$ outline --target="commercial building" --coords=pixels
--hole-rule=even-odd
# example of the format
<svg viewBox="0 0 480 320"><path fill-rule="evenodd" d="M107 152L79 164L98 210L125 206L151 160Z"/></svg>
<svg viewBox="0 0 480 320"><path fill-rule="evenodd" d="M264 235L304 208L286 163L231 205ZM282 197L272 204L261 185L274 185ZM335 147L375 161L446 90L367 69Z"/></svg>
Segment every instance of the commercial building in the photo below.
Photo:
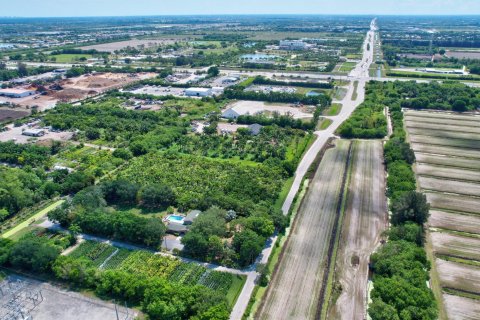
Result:
<svg viewBox="0 0 480 320"><path fill-rule="evenodd" d="M4 96L12 98L21 98L29 96L36 94L36 90L20 89L11 88L7 88L5 89L0 89L0 96Z"/></svg>
<svg viewBox="0 0 480 320"><path fill-rule="evenodd" d="M34 137L41 137L45 135L45 130L41 129L25 129L22 133L22 135Z"/></svg>
<svg viewBox="0 0 480 320"><path fill-rule="evenodd" d="M279 49L282 50L294 51L301 50L305 50L308 48L308 44L300 40L281 40L280 42Z"/></svg>
<svg viewBox="0 0 480 320"><path fill-rule="evenodd" d="M211 96L212 94L212 89L208 88L189 88L185 90L185 95L187 96L200 97L204 97Z"/></svg>

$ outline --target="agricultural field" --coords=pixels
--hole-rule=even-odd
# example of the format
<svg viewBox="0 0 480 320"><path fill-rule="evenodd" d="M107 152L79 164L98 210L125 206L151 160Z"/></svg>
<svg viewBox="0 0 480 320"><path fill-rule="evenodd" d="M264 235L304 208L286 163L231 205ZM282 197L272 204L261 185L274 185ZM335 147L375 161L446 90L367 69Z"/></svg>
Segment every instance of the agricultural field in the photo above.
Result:
<svg viewBox="0 0 480 320"><path fill-rule="evenodd" d="M434 276L438 277L440 288L443 292L443 306L449 319L476 319L478 315L478 305L480 301L480 154L480 124L478 116L435 112L409 111L405 111L405 124L411 144L416 156L415 170L419 187L425 191L431 206L427 239L435 260Z"/></svg>
<svg viewBox="0 0 480 320"><path fill-rule="evenodd" d="M387 201L385 194L385 169L383 163L383 150L382 141L376 141L354 141L352 151L352 169L347 198L347 205L340 238L340 243L335 271L335 283L341 285L342 290L336 301L331 301L329 314L327 318L336 319L362 319L366 318L367 289L370 256L380 243L382 232L388 228ZM334 293L333 299L337 298Z"/></svg>
<svg viewBox="0 0 480 320"><path fill-rule="evenodd" d="M83 242L74 250L68 256L75 258L84 258L92 261L93 265L102 270L120 270L131 274L142 275L149 277L160 277L172 282L190 286L201 285L221 293L225 295L231 307L235 303L236 298L241 290L245 280L243 276L208 269L200 264L189 262L183 262L177 258L140 250L129 250L115 247L110 244L88 240Z"/></svg>
<svg viewBox="0 0 480 320"><path fill-rule="evenodd" d="M346 173L346 165L349 155L350 141L338 140L334 149L329 149L325 154L317 170L299 210L295 224L278 263L278 272L275 272L255 319L313 319L318 311L324 276L328 263L328 251L331 238L339 208L343 184L342 178Z"/></svg>

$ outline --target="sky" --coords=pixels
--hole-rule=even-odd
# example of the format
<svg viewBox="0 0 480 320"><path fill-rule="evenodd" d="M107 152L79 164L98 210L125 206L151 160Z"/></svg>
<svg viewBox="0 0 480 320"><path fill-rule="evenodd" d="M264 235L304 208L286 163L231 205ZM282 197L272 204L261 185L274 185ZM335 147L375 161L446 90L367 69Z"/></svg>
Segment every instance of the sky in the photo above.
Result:
<svg viewBox="0 0 480 320"><path fill-rule="evenodd" d="M179 0L175 1L171 0L13 0L0 0L1 7L0 16L31 17L61 17L84 16L113 16L158 15L228 14L339 14L412 15L449 15L480 14L480 0L294 0Z"/></svg>

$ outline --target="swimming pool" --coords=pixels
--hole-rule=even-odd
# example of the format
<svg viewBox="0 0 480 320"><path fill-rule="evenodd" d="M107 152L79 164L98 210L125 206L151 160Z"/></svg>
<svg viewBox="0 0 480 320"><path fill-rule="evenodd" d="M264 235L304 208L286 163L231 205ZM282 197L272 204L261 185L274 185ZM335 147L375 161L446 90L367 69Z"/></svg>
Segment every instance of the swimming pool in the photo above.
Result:
<svg viewBox="0 0 480 320"><path fill-rule="evenodd" d="M171 215L167 217L167 220L171 222L182 223L183 223L184 217L179 215Z"/></svg>

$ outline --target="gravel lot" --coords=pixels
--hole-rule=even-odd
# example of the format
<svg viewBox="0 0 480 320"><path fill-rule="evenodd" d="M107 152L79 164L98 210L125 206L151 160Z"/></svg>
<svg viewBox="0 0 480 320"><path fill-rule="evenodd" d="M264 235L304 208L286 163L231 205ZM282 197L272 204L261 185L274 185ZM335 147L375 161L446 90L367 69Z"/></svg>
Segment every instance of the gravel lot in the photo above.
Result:
<svg viewBox="0 0 480 320"><path fill-rule="evenodd" d="M314 114L306 112L305 108L292 107L291 105L287 104L281 104L267 103L259 101L238 101L228 105L227 109L234 109L237 113L241 115L248 114L253 115L260 112L271 112L269 113L277 112L282 115L290 113L295 119L312 118Z"/></svg>
<svg viewBox="0 0 480 320"><path fill-rule="evenodd" d="M335 219L342 182L341 178L344 174L350 142L338 140L336 148L327 151L311 182L298 214L296 222L289 239L284 249L284 254L278 265L279 272L275 273L265 297L263 306L257 314L256 319L272 319L276 320L287 319L314 319L319 302L319 295L326 266L327 253Z"/></svg>
<svg viewBox="0 0 480 320"><path fill-rule="evenodd" d="M381 141L355 141L354 148L351 179L349 188L348 199L336 265L336 279L342 284L342 292L336 303L330 310L328 319L345 319L360 320L366 318L368 271L368 265L370 256L376 247L380 244L381 234L388 226L387 200L385 194L385 171L383 163L383 146Z"/></svg>
<svg viewBox="0 0 480 320"><path fill-rule="evenodd" d="M52 285L27 278L16 276L10 276L1 284L4 285L9 281L14 281L21 278L27 285L28 290L32 292L40 290L44 300L31 312L32 318L35 320L93 320L117 320L114 305L96 298L87 297L79 293L65 290ZM127 313L125 307L119 307L119 318L132 320L138 313L137 311L129 310L130 317L126 318ZM11 296L3 296L2 300L9 301Z"/></svg>

